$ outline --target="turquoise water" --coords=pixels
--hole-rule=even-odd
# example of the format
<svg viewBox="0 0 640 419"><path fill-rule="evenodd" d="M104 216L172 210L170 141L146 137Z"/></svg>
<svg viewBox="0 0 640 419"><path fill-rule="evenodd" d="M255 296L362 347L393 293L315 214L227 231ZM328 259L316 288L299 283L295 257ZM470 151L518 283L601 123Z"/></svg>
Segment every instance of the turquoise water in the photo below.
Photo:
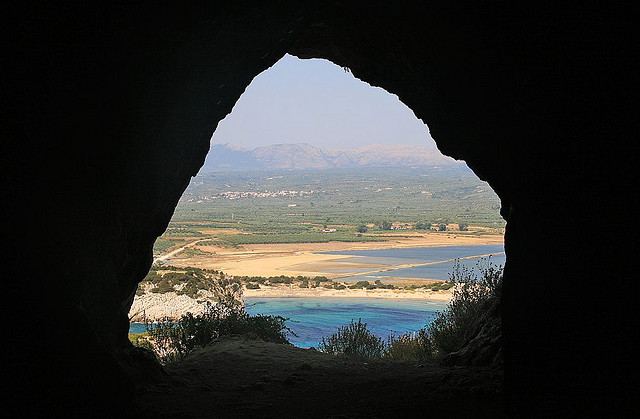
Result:
<svg viewBox="0 0 640 419"><path fill-rule="evenodd" d="M298 336L290 336L290 342L299 347L316 347L323 337L327 337L334 333L339 326L346 325L352 320L356 321L360 318L367 323L368 329L378 336L386 339L390 333L400 333L417 331L434 318L437 311L445 308L446 303L433 301L419 300L406 300L366 298L304 298L245 298L246 311L253 314L280 315L291 319L287 324Z"/></svg>
<svg viewBox="0 0 640 419"><path fill-rule="evenodd" d="M141 323L130 323L130 326L129 333L133 333L136 334L145 332L146 330L145 324Z"/></svg>
<svg viewBox="0 0 640 419"><path fill-rule="evenodd" d="M248 313L253 314L280 315L292 319L286 323L298 336L289 336L289 340L297 347L316 347L323 337L327 337L334 333L339 326L347 325L352 319L356 321L360 318L367 323L368 329L378 336L386 339L391 332L397 334L416 331L432 320L435 316L436 311L444 309L447 303L426 300L388 299L364 298L302 297L298 298L245 298L245 305ZM145 325L141 323L130 323L130 333L140 333L145 332Z"/></svg>
<svg viewBox="0 0 640 419"><path fill-rule="evenodd" d="M434 318L437 311L445 308L447 303L423 300L360 298L305 298L247 298L245 302L247 311L251 314L281 315L292 319L287 324L298 336L290 336L291 343L300 347L316 347L323 337L330 336L339 327L359 318L368 324L368 328L376 335L385 338L391 333L400 333L417 331ZM352 255L347 261L392 265L435 263L430 265L379 272L372 275L361 275L345 278L344 281L373 280L379 279L384 282L393 282L392 277L448 279L454 263L447 260L478 255L493 254L491 261L497 265L504 265L505 259L503 245L476 245L474 246L457 246L325 252L329 254ZM131 333L140 333L145 331L145 325L133 322L130 327ZM478 262L478 258L460 260L461 265L472 267ZM336 273L342 269L337 265Z"/></svg>

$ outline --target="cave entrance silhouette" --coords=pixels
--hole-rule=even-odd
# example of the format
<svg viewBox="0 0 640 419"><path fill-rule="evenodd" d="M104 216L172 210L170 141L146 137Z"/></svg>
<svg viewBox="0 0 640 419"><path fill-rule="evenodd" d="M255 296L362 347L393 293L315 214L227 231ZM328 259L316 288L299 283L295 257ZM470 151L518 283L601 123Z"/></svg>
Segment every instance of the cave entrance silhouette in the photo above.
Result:
<svg viewBox="0 0 640 419"><path fill-rule="evenodd" d="M349 286L358 281L390 281L388 270L409 264L426 268L439 261L437 273L411 273L415 277L448 279L453 258L462 258L461 263L471 265L489 250L471 250L466 247L496 242L503 226L499 213L499 198L463 164L421 145L433 143L426 126L394 96L379 88L372 88L326 60L302 60L287 55L272 67L254 78L229 114L217 127L212 144L227 142L247 147L246 151L213 145L202 168L179 202L167 232L157 244L163 246L174 240L173 247L166 249L156 246L165 255L156 254L154 261L223 271L227 274L266 277L284 275L295 278L299 275L341 277L331 271L349 266L333 260L334 267L318 261L310 263L320 271L300 272L293 266L308 265L307 259L318 259L319 254L313 254L312 243L317 240L333 242L315 250L350 250L352 240L359 249L356 227L362 223L373 229L384 220L389 221L388 231L412 240L402 246L464 246L433 259L416 260L402 256L392 264L369 268L368 277L344 278ZM235 251L212 246L211 240L236 241L193 231L194 237L183 236L194 229L189 224L203 221L243 232L239 243L274 248L268 251L254 249L237 251L240 255L218 256ZM346 150L333 154L323 149L324 144L366 148L355 158L345 158ZM426 317L409 330L402 330L393 325L386 326L381 315L375 330L400 333L416 330L425 325ZM160 309L136 300L129 315L160 313ZM341 191L328 191L336 185L321 182L336 170L340 171L337 180ZM397 279L396 287L426 286L430 282L418 279L418 283ZM287 139L293 142L300 137L315 144L272 145ZM467 224L472 216L472 232L459 231L459 224ZM449 233L430 233L431 228L448 228ZM176 253L176 249L188 249L191 258ZM344 276L368 271L360 267L353 272L345 271ZM497 233L478 240L474 240L474 234L485 234ZM373 142L399 144L375 148ZM349 318L333 325L334 329L349 322ZM313 177L302 186L301 177ZM280 235L284 241L279 250L277 243ZM285 266L275 267L281 260L286 260ZM249 147L263 146L252 152ZM296 251L295 242L303 243ZM389 241L387 247L398 246ZM449 182L441 188L439 182Z"/></svg>
<svg viewBox="0 0 640 419"><path fill-rule="evenodd" d="M360 362L287 347L236 338L221 338L211 346L197 351L183 361L166 367L168 372L191 388L207 387L216 397L183 394L178 391L159 391L159 398L152 393L141 398L142 411L157 413L166 412L197 415L203 410L219 409L218 413L235 414L250 407L254 415L301 416L317 411L319 415L341 414L351 416L374 414L383 416L412 415L428 409L432 415L451 414L465 416L470 414L500 416L503 408L500 399L500 367L486 365L470 367L459 359L450 358L448 367L423 360L420 368L418 359L406 363L380 362ZM189 224L204 220L214 221L216 227L243 230L250 236L262 233L271 240L280 233L272 220L282 220L289 229L298 223L311 231L326 231L325 235L336 229L344 230L344 223L330 208L344 212L343 205L323 204L323 198L316 196L287 196L274 205L254 203L276 198L280 192L297 193L297 186L277 186L267 190L269 183L279 185L280 178L291 176L296 179L309 175L309 168L295 165L295 159L302 159L306 150L318 151L312 146L295 145L286 149L288 154L280 161L267 157L268 165L258 170L270 143L259 144L243 143L247 136L260 135L271 138L288 135L295 140L302 134L281 133L289 128L284 125L298 117L306 119L301 132L310 131L316 135L325 123L336 130L323 136L337 136L349 129L357 132L363 122L350 120L349 108L335 109L339 106L308 104L315 98L292 98L289 104L274 100L274 96L294 96L280 86L271 93L265 86L255 86L270 76L265 73L280 71L277 64L255 77L235 105L232 112L217 126L213 142L238 144L247 148L263 145L258 159L252 160L249 152L227 147L213 146L199 174L195 176L179 202L169 227L172 232L190 229ZM246 257L235 264L217 255L221 253L234 253L233 249L211 246L207 237L194 236L189 258L172 255L170 263L182 267L195 265L201 268L220 269L228 273L237 274L230 266L244 270L246 275L271 276L277 258L268 259L269 253L253 273L247 272L249 262L261 254L255 248L239 250ZM421 211L413 212L414 219L403 219L412 216L397 210L367 208L367 203L359 200L351 208L368 212L354 218L370 221L394 217L395 226L410 229L401 231L381 230L379 234L398 234L433 235L438 241L456 244L454 236L466 233L454 232L448 236L442 232L428 233L424 230L413 230L413 222L431 220L435 224L448 216L452 219L464 215L464 208L457 214L424 215ZM426 126L395 98L380 89L375 89L377 96L390 97L407 117L387 123L398 131L403 132L402 122L416 124L414 140L425 144L430 140ZM455 165L454 175L458 179L472 176L468 169L439 154L427 156L422 148L424 162L433 158L431 171L437 172L444 165ZM322 114L320 120L308 122L309 115L290 111L296 100L303 100L312 113L317 114L328 107L346 120L335 123L326 110ZM290 243L279 250L275 244L270 251L280 258L285 254L310 253L310 247L302 243L297 251ZM328 152L323 158L313 161L315 172L340 169L333 166ZM405 181L427 173L411 167L405 167L411 174L393 182L395 189L406 188ZM424 194L425 185L413 191L420 199L411 202L411 206L428 206L431 201ZM372 90L336 66L326 63L352 83L361 85L365 91ZM294 88L305 89L289 68L286 79ZM269 224L257 225L254 213L242 210L243 205L254 209ZM343 137L333 141L340 145L368 145ZM464 395L472 386L480 396L476 401L465 400ZM497 196L493 195L491 204L495 219L499 218ZM368 188L369 195L384 193L385 185ZM394 301L392 311L397 317L403 306L402 301ZM301 73L305 72L304 61L285 56L284 60L299 63ZM493 191L475 177L473 189L482 184L487 194ZM285 265L279 273L296 277L301 272L289 272ZM455 406L447 406L445 401L452 393L456 399ZM187 403L176 408L177 402L181 397L191 401L193 408ZM375 109L375 98L359 101ZM276 107L287 109L286 118L274 111ZM350 225L348 234L355 237L357 225ZM323 89L342 97L325 82ZM368 123L380 122L381 116L378 112ZM341 193L347 201L351 192L341 188ZM348 397L333 397L329 394L353 393ZM285 402L287 397L296 399L295 407ZM401 133L398 139L392 137L387 140L402 144ZM357 167L352 171L366 173L367 167ZM359 102L353 99L347 104L356 108ZM210 154L221 152L224 157L217 159ZM499 320L500 314L493 306L493 316ZM334 324L328 335L344 324ZM314 145L323 146L321 134ZM275 314L291 317L291 313L282 311ZM359 316L356 311L349 311L355 321ZM215 189L207 189L206 184L217 183ZM245 388L241 395L232 388ZM394 206L405 206L403 202L395 201ZM258 126L247 130L254 120ZM476 342L475 352L483 352ZM292 260L288 265L299 265L298 261ZM215 203L215 211L206 209ZM384 388L384 394L377 394L379 388ZM326 179L329 175L320 175L319 180ZM425 317L418 328L427 323ZM458 369L450 369L450 365L458 365ZM320 407L318 398L325 400ZM289 325L296 331L296 323ZM239 173L235 178L228 173ZM340 308L329 308L333 313ZM197 244L205 239L203 247ZM321 185L322 190L331 188Z"/></svg>
<svg viewBox="0 0 640 419"><path fill-rule="evenodd" d="M10 5L5 12L8 44L5 77L7 149L3 154L4 194L10 224L7 278L3 316L8 327L4 358L12 388L4 396L11 412L43 408L55 415L95 416L103 410L120 417L146 375L144 359L127 341L127 312L138 283L152 263L152 243L165 229L181 195L204 161L212 133L255 76L289 53L300 58L324 58L395 94L427 123L443 154L464 160L480 178L487 180L502 200L502 215L507 221L505 245L508 256L502 300L505 367L505 399L512 416L621 416L630 404L637 410L637 356L637 285L627 256L639 221L633 218L635 179L638 120L638 28L631 5L594 2L579 4L434 1L419 5L369 1L307 3L286 1L253 5L211 2L196 8L184 2L170 10L139 4L96 4L90 8L43 5ZM616 279L616 304L602 297L602 278ZM592 227L596 220L627 220L625 229ZM540 267L540 253L556 255ZM32 307L13 310L28 297ZM41 319L67 319L43 324ZM52 266L63 268L52 277ZM42 333L34 340L31 330Z"/></svg>

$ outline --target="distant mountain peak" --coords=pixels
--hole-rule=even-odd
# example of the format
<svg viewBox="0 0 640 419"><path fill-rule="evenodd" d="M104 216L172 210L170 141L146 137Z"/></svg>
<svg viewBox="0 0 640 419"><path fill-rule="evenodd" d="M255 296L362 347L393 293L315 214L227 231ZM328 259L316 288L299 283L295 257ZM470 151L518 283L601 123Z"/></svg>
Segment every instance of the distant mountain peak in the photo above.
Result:
<svg viewBox="0 0 640 419"><path fill-rule="evenodd" d="M320 169L362 167L375 167L453 165L461 163L443 155L436 149L425 146L394 144L374 144L361 147L347 148L324 148L316 147L306 143L282 143L257 147L250 150L227 144L212 144L211 148L201 172L220 171L245 171L271 169Z"/></svg>

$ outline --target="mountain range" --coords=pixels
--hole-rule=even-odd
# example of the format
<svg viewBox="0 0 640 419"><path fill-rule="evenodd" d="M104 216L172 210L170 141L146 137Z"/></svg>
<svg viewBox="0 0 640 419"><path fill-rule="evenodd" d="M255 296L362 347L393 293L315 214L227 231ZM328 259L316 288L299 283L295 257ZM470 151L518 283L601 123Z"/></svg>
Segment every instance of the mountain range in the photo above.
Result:
<svg viewBox="0 0 640 419"><path fill-rule="evenodd" d="M463 163L441 154L437 149L424 146L404 145L381 145L377 144L356 148L325 149L302 143L295 144L278 144L258 147L253 149L245 149L226 144L212 144L204 165L199 172L226 171L244 171L274 169L329 169L333 168L415 166L458 165Z"/></svg>

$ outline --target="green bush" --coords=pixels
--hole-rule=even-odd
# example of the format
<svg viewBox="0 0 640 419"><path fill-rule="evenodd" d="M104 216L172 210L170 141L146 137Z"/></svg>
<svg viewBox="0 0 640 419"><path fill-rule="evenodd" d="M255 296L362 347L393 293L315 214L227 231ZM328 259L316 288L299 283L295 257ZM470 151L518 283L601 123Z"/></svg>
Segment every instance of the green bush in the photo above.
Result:
<svg viewBox="0 0 640 419"><path fill-rule="evenodd" d="M428 287L433 291L442 291L451 289L454 285L454 283L449 281L445 281L443 282L439 282L431 284L426 287Z"/></svg>
<svg viewBox="0 0 640 419"><path fill-rule="evenodd" d="M356 283L348 287L351 289L355 289L368 288L372 285L367 281L357 281Z"/></svg>
<svg viewBox="0 0 640 419"><path fill-rule="evenodd" d="M257 283L247 283L246 286L247 289L260 289L260 285Z"/></svg>
<svg viewBox="0 0 640 419"><path fill-rule="evenodd" d="M479 317L486 302L493 298L499 298L501 290L503 268L492 264L489 258L476 264L479 274L475 270L467 268L456 263L450 276L450 280L454 287L453 297L445 310L438 313L435 319L427 328L428 333L435 349L440 354L445 354L458 350L465 340L465 334Z"/></svg>
<svg viewBox="0 0 640 419"><path fill-rule="evenodd" d="M414 225L414 229L419 230L430 230L431 228L431 223L429 222L418 222Z"/></svg>
<svg viewBox="0 0 640 419"><path fill-rule="evenodd" d="M284 344L291 344L286 337L290 334L295 335L285 324L289 319L281 316L251 315L246 312L243 305L228 295L217 304L208 303L203 313L198 315L190 313L185 314L175 323L167 319L151 325L147 324L147 337L137 339L137 345L152 349L160 362L164 364L185 358L197 347L203 347L211 343L213 339L223 336L234 335L242 335L249 338Z"/></svg>
<svg viewBox="0 0 640 419"><path fill-rule="evenodd" d="M225 289L230 288L237 291L240 285L240 281L232 278L226 278L224 273L219 271L202 269L190 267L186 268L164 267L154 265L146 277L142 280L136 293L138 295L144 295L144 289L148 289L154 293L159 293L163 294L171 292L175 292L179 295L186 295L194 299L198 298L200 290L206 290L218 293ZM173 270L175 269L185 269L185 272L165 272L161 274L157 272L161 270Z"/></svg>
<svg viewBox="0 0 640 419"><path fill-rule="evenodd" d="M392 224L392 222L388 220L384 220L376 223L376 225L379 229L384 230L391 230Z"/></svg>
<svg viewBox="0 0 640 419"><path fill-rule="evenodd" d="M285 284L289 284L293 282L293 278L282 275L278 277L269 277L269 282L273 284L283 283Z"/></svg>
<svg viewBox="0 0 640 419"><path fill-rule="evenodd" d="M318 349L323 352L335 355L347 356L363 360L378 359L382 357L385 351L385 342L371 333L366 327L366 323L362 323L360 318L356 324L353 319L349 325L340 327L337 332L327 338L323 338L321 342L318 346Z"/></svg>
<svg viewBox="0 0 640 419"><path fill-rule="evenodd" d="M380 289L395 289L395 286L392 284L385 284L380 281L379 279L374 281L374 287Z"/></svg>
<svg viewBox="0 0 640 419"><path fill-rule="evenodd" d="M403 361L410 360L422 360L431 359L434 355L434 350L432 342L427 331L423 328L414 334L406 333L399 336L390 335L388 339L387 346L384 357L390 359Z"/></svg>

